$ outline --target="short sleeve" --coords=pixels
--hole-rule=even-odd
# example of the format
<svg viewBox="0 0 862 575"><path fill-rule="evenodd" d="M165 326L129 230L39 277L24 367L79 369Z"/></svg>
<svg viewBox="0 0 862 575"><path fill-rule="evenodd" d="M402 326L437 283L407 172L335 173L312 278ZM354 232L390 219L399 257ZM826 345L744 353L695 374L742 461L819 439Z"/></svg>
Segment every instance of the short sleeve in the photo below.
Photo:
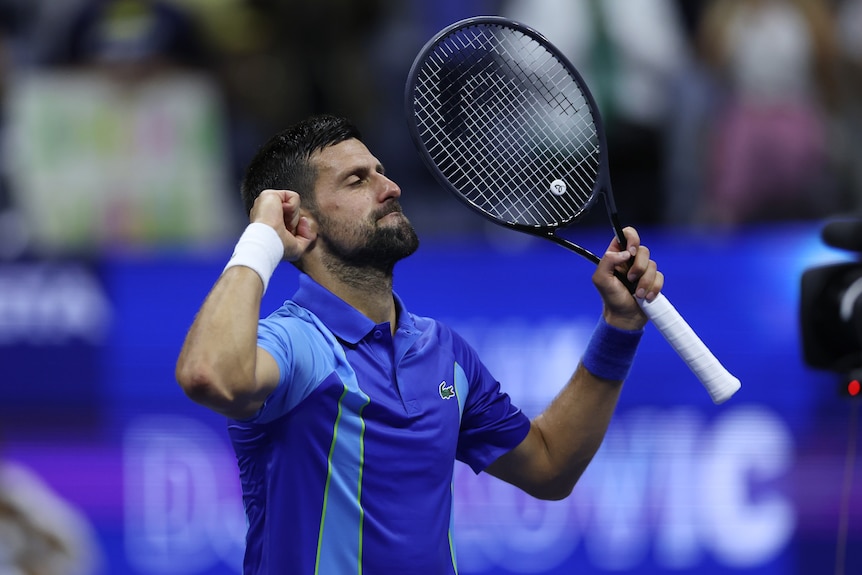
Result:
<svg viewBox="0 0 862 575"><path fill-rule="evenodd" d="M260 411L251 421L255 423L265 423L287 414L309 396L324 379L335 370L336 361L330 338L321 333L318 324L301 315L292 316L281 313L270 316L260 321L258 327L258 346L270 354L278 365L280 377L278 385L266 400Z"/></svg>
<svg viewBox="0 0 862 575"><path fill-rule="evenodd" d="M481 361L473 348L456 336L456 380L463 377L468 391L463 410L459 437L456 455L457 459L467 464L478 474L495 460L521 443L531 428L529 418L513 404L509 395L502 391L500 384Z"/></svg>

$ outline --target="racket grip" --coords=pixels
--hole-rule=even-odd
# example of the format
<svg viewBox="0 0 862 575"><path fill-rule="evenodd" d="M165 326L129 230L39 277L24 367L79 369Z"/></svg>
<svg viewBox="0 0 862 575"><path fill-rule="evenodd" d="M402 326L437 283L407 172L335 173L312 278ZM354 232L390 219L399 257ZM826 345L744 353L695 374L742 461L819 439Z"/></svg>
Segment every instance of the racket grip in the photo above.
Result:
<svg viewBox="0 0 862 575"><path fill-rule="evenodd" d="M726 370L670 302L662 293L650 303L644 299L636 298L642 309L656 327L698 378L706 389L715 404L720 404L729 399L741 386L740 381Z"/></svg>

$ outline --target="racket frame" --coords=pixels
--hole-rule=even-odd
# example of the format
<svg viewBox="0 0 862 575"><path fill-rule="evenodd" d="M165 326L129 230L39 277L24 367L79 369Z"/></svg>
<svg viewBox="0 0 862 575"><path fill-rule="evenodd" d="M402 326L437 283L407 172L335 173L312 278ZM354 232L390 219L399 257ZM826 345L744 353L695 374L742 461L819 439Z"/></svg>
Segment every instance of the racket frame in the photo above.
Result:
<svg viewBox="0 0 862 575"><path fill-rule="evenodd" d="M602 196L608 215L621 248L625 250L626 242L613 196L610 175L607 144L603 121L596 101L580 73L563 53L541 33L527 25L501 16L476 16L453 23L435 34L419 51L409 71L406 83L404 99L409 133L425 165L439 183L445 187L459 200L475 212L497 224L522 232L548 239L582 256L596 264L600 261L599 257L587 249L556 233L559 229L568 227L592 209L597 201L598 196ZM458 31L473 27L489 27L502 27L515 30L533 39L554 56L573 78L588 108L595 127L598 150L598 170L590 197L580 210L564 221L554 225L527 225L498 218L479 207L463 194L441 171L431 156L420 134L416 119L416 87L418 76L422 72L429 55L434 52L438 45ZM624 281L629 288L633 289L629 282Z"/></svg>

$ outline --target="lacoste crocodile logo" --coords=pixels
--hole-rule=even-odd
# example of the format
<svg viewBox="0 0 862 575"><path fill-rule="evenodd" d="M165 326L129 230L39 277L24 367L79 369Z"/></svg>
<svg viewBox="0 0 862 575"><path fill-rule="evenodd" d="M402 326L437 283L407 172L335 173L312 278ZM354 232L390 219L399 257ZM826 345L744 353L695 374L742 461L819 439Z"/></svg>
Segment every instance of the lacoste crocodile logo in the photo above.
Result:
<svg viewBox="0 0 862 575"><path fill-rule="evenodd" d="M447 400L452 398L456 396L453 385L448 385L443 380L439 386L439 393L441 398Z"/></svg>

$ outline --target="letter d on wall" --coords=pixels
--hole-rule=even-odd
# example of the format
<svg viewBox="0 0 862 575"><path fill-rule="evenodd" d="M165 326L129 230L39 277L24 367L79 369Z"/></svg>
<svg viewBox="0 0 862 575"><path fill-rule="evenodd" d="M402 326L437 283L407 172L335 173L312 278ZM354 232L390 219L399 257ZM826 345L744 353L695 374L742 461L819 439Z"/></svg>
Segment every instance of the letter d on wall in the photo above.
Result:
<svg viewBox="0 0 862 575"><path fill-rule="evenodd" d="M224 558L225 531L217 531L231 523L222 511L230 508L219 495L219 482L225 464L225 444L214 431L195 419L176 416L155 416L135 419L127 429L124 442L124 485L125 547L129 563L145 573L198 573L214 566Z"/></svg>

